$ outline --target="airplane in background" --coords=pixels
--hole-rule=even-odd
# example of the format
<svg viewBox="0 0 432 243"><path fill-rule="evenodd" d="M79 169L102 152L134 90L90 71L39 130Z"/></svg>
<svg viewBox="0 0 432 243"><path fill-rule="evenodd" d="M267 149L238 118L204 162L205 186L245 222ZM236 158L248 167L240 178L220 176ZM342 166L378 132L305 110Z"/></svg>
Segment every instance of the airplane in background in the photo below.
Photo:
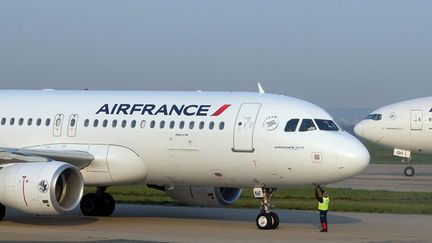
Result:
<svg viewBox="0 0 432 243"><path fill-rule="evenodd" d="M273 229L278 227L279 221L277 214L269 210L272 206L270 200L276 188L285 188L315 184L333 183L356 175L363 171L369 163L370 155L361 142L340 128L329 114L318 106L299 99L279 95L265 94L260 86L260 93L232 92L151 92L129 91L22 91L14 90L0 91L0 100L2 107L0 118L0 218L4 218L6 206L37 215L54 215L69 212L79 205L82 213L87 216L110 216L115 209L115 200L106 191L108 186L143 183L153 188L165 191L167 195L185 204L200 206L225 206L233 204L240 198L243 188L254 188L254 196L262 202L256 221L258 229ZM84 185L96 187L96 191L82 196Z"/></svg>
<svg viewBox="0 0 432 243"><path fill-rule="evenodd" d="M415 171L412 165L411 152L416 152L421 153L432 154L432 145L431 141L432 135L432 97L424 97L400 102L379 108L368 115L367 118L358 123L355 127L354 130L357 135L371 142L389 147L394 148L393 155L404 158L401 160L408 164L404 171L405 176L414 176Z"/></svg>

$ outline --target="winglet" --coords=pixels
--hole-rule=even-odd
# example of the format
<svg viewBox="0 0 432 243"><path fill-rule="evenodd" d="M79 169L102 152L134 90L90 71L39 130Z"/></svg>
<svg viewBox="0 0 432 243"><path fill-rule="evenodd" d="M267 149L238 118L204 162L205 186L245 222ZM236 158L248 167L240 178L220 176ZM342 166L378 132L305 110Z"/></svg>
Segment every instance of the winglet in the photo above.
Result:
<svg viewBox="0 0 432 243"><path fill-rule="evenodd" d="M260 83L261 82L256 83L258 84L258 90L260 94L264 94L265 92Z"/></svg>

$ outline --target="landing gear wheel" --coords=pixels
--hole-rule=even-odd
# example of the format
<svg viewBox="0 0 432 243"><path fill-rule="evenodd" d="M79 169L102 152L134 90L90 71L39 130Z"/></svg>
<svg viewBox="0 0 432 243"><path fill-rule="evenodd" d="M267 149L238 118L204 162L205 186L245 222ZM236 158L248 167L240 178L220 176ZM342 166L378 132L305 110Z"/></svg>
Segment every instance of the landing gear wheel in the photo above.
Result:
<svg viewBox="0 0 432 243"><path fill-rule="evenodd" d="M269 215L270 216L272 220L272 225L271 223L270 229L276 229L279 225L279 217L276 213L272 212L270 212Z"/></svg>
<svg viewBox="0 0 432 243"><path fill-rule="evenodd" d="M97 216L99 213L98 197L97 196L95 193L88 193L82 197L80 204L80 208L83 215L88 216Z"/></svg>
<svg viewBox="0 0 432 243"><path fill-rule="evenodd" d="M0 203L0 221L3 220L4 217L6 212L6 209L4 205Z"/></svg>
<svg viewBox="0 0 432 243"><path fill-rule="evenodd" d="M273 221L271 216L269 215L271 214L264 213L260 213L256 218L256 224L258 228L258 229L263 230L271 229Z"/></svg>
<svg viewBox="0 0 432 243"><path fill-rule="evenodd" d="M115 201L113 197L109 194L108 193L104 193L100 196L99 201L99 209L100 211L99 216L111 216L115 209Z"/></svg>
<svg viewBox="0 0 432 243"><path fill-rule="evenodd" d="M404 175L408 177L411 177L415 175L415 171L413 167L409 166L405 168L404 171Z"/></svg>

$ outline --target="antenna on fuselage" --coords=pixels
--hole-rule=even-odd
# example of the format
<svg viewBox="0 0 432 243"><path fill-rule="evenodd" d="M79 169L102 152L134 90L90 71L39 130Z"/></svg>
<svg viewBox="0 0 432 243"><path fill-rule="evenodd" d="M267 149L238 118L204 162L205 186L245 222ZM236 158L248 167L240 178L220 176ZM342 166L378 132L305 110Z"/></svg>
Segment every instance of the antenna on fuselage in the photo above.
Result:
<svg viewBox="0 0 432 243"><path fill-rule="evenodd" d="M265 94L265 92L260 83L261 82L256 83L258 84L258 90L260 94Z"/></svg>

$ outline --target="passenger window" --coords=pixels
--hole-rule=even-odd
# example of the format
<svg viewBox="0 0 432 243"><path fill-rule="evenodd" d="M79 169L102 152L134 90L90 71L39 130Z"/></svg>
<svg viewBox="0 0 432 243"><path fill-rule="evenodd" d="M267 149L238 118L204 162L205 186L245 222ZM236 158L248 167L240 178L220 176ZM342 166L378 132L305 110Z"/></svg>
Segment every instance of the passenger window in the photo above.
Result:
<svg viewBox="0 0 432 243"><path fill-rule="evenodd" d="M15 121L15 118L11 118L10 123L10 125L14 125Z"/></svg>
<svg viewBox="0 0 432 243"><path fill-rule="evenodd" d="M144 120L142 120L140 124L140 126L143 130L144 129L146 125L146 121Z"/></svg>
<svg viewBox="0 0 432 243"><path fill-rule="evenodd" d="M331 120L315 119L315 121L317 125L320 130L329 131L339 131L339 129L335 123Z"/></svg>
<svg viewBox="0 0 432 243"><path fill-rule="evenodd" d="M48 126L49 126L51 121L49 118L47 120L46 118L45 125Z"/></svg>
<svg viewBox="0 0 432 243"><path fill-rule="evenodd" d="M42 121L41 117L40 119L39 117L36 122L36 125L39 126L41 125Z"/></svg>
<svg viewBox="0 0 432 243"><path fill-rule="evenodd" d="M302 132L307 131L311 131L316 130L316 127L312 120L313 119L303 119L303 120L300 126L299 131Z"/></svg>
<svg viewBox="0 0 432 243"><path fill-rule="evenodd" d="M175 127L175 121L171 121L169 126L171 130L172 129Z"/></svg>
<svg viewBox="0 0 432 243"><path fill-rule="evenodd" d="M132 120L131 123L131 128L135 128L136 126L136 122L137 124L136 120Z"/></svg>
<svg viewBox="0 0 432 243"><path fill-rule="evenodd" d="M298 124L299 123L299 119L292 119L288 121L285 127L285 132L295 132Z"/></svg>
<svg viewBox="0 0 432 243"><path fill-rule="evenodd" d="M154 128L156 123L153 119L150 123L150 128Z"/></svg>
<svg viewBox="0 0 432 243"><path fill-rule="evenodd" d="M160 127L162 130L165 126L165 122L163 119L160 123Z"/></svg>
<svg viewBox="0 0 432 243"><path fill-rule="evenodd" d="M205 124L204 120L203 122L202 120L199 125L199 129L202 130L204 128Z"/></svg>
<svg viewBox="0 0 432 243"><path fill-rule="evenodd" d="M192 120L189 124L189 128L192 129L194 128L195 122L193 121Z"/></svg>
<svg viewBox="0 0 432 243"><path fill-rule="evenodd" d="M29 127L30 125L31 127L33 120L32 118L29 118L27 123Z"/></svg>
<svg viewBox="0 0 432 243"><path fill-rule="evenodd" d="M123 120L121 124L121 127L124 128L127 126L127 120Z"/></svg>
<svg viewBox="0 0 432 243"><path fill-rule="evenodd" d="M103 120L102 126L104 127L104 128L108 126L108 120L104 119L106 120Z"/></svg>
<svg viewBox="0 0 432 243"><path fill-rule="evenodd" d="M220 122L219 125L219 130L223 130L225 126L225 122Z"/></svg>
<svg viewBox="0 0 432 243"><path fill-rule="evenodd" d="M56 118L56 122L55 126L59 127L61 124L61 120L59 117L57 120Z"/></svg>
<svg viewBox="0 0 432 243"><path fill-rule="evenodd" d="M23 125L24 121L24 119L22 118L20 118L18 123L21 127Z"/></svg>
<svg viewBox="0 0 432 243"><path fill-rule="evenodd" d="M209 129L212 130L214 129L214 125L215 125L213 121L209 123Z"/></svg>
<svg viewBox="0 0 432 243"><path fill-rule="evenodd" d="M5 125L6 123L6 118L2 118L1 123L1 125Z"/></svg>
<svg viewBox="0 0 432 243"><path fill-rule="evenodd" d="M180 129L183 129L185 125L185 122L184 121L180 121L179 126Z"/></svg>
<svg viewBox="0 0 432 243"><path fill-rule="evenodd" d="M70 127L75 127L76 121L77 120L73 118L72 120L71 118Z"/></svg>
<svg viewBox="0 0 432 243"><path fill-rule="evenodd" d="M113 120L112 123L112 127L114 128L118 127L117 126L118 121L117 120Z"/></svg>
<svg viewBox="0 0 432 243"><path fill-rule="evenodd" d="M97 127L99 122L98 119L95 119L93 122L93 127L97 128L95 127Z"/></svg>
<svg viewBox="0 0 432 243"><path fill-rule="evenodd" d="M84 122L84 127L88 127L89 125L89 119L86 119Z"/></svg>

